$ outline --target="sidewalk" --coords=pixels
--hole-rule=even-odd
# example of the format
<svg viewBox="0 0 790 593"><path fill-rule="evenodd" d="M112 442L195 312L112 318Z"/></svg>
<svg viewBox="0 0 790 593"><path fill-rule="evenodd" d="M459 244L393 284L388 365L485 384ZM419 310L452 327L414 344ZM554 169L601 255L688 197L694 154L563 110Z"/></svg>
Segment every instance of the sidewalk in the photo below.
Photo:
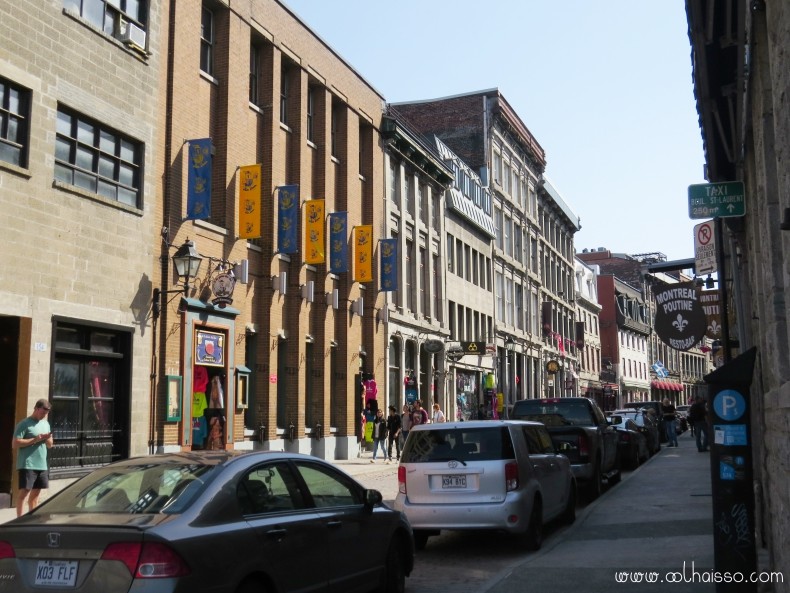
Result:
<svg viewBox="0 0 790 593"><path fill-rule="evenodd" d="M663 448L652 459L633 472L624 474L623 481L585 508L557 542L534 554L509 573L497 575L484 590L488 593L575 592L595 593L617 591L630 592L713 593L716 587L709 582L701 583L699 574L695 583L683 582L683 569L690 580L693 570L699 573L712 570L714 565L712 506L709 453L699 453L688 431L678 437L679 448ZM616 573L645 574L642 582L636 583L631 576ZM682 582L669 582L668 575L671 580L678 572ZM659 580L654 583L644 582L654 578Z"/></svg>

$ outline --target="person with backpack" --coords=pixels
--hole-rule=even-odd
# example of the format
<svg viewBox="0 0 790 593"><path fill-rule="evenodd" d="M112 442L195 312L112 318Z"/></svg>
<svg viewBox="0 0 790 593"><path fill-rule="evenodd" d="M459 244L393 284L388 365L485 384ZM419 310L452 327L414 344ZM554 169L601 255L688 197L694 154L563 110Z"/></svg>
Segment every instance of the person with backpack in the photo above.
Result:
<svg viewBox="0 0 790 593"><path fill-rule="evenodd" d="M708 449L708 423L706 401L700 396L696 396L695 401L691 406L688 413L689 421L692 422L696 433L696 444L699 452L706 452Z"/></svg>

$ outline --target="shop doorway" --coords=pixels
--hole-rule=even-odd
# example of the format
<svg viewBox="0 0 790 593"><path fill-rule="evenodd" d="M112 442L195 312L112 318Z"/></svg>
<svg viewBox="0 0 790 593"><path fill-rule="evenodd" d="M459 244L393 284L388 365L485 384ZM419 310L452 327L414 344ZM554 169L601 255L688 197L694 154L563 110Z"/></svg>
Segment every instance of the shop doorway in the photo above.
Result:
<svg viewBox="0 0 790 593"><path fill-rule="evenodd" d="M16 397L18 389L19 345L20 333L20 319L16 317L0 316L0 344L2 344L2 356L0 356L0 443L6 444L11 442L16 422L23 418L17 418L16 410L17 406ZM13 467L15 451L9 446L1 446L0 451L0 504L4 507L10 506L10 497L12 490Z"/></svg>

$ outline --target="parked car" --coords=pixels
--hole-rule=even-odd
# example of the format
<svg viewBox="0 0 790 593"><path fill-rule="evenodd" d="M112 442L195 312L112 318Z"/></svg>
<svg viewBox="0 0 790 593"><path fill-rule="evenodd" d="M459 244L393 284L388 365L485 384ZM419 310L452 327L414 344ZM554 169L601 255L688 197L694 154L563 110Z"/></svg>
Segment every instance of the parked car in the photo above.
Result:
<svg viewBox="0 0 790 593"><path fill-rule="evenodd" d="M431 535L436 535L442 530L500 530L518 537L528 549L538 549L542 542L544 524L555 519L570 523L575 520L576 484L567 458L557 452L545 426L539 423L503 420L455 422L413 426L403 449L398 470L399 491L394 506L405 514L413 528L416 548L422 549Z"/></svg>
<svg viewBox="0 0 790 593"><path fill-rule="evenodd" d="M401 593L412 569L414 549L411 529L403 514L384 506L379 491L369 490L329 463L306 455L277 452L200 451L129 459L100 468L65 488L30 513L0 526L0 592L78 591L82 593L203 591L241 593L306 590Z"/></svg>
<svg viewBox="0 0 790 593"><path fill-rule="evenodd" d="M557 449L569 458L574 475L589 499L595 499L602 493L604 479L611 485L620 481L620 467L618 455L618 436L615 429L608 425L604 414L592 399L581 397L564 397L544 399L528 399L515 401L512 411L512 418L542 422L547 428Z"/></svg>
<svg viewBox="0 0 790 593"><path fill-rule="evenodd" d="M652 410L651 414L654 414L654 421L657 425L659 436L659 442L664 444L667 440L665 424L663 418L662 405L662 401L647 401L645 402L629 402L624 404L623 407L627 409L639 409Z"/></svg>
<svg viewBox="0 0 790 593"><path fill-rule="evenodd" d="M640 430L634 421L624 416L615 414L607 417L608 422L616 428L619 438L619 452L621 464L633 469L639 466L642 462L647 460L650 456L647 444L647 438Z"/></svg>
<svg viewBox="0 0 790 593"><path fill-rule="evenodd" d="M620 415L632 420L646 437L648 449L651 456L661 450L661 443L658 425L653 418L653 415L649 413L644 409L620 409L610 413L613 415Z"/></svg>

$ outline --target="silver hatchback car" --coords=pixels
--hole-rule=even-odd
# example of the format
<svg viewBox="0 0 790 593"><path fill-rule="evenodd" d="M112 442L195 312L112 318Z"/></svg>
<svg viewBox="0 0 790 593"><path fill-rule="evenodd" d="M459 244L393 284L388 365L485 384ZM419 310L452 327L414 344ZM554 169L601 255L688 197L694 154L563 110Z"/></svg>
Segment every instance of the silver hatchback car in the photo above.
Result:
<svg viewBox="0 0 790 593"><path fill-rule="evenodd" d="M518 536L528 549L538 549L542 542L544 524L558 518L569 524L575 520L576 486L568 458L555 451L551 437L542 423L524 421L504 420L439 423L415 426L410 432L402 452L398 473L399 488L394 507L403 512L413 527L416 549L423 549L429 536L438 534L442 530L500 530Z"/></svg>

